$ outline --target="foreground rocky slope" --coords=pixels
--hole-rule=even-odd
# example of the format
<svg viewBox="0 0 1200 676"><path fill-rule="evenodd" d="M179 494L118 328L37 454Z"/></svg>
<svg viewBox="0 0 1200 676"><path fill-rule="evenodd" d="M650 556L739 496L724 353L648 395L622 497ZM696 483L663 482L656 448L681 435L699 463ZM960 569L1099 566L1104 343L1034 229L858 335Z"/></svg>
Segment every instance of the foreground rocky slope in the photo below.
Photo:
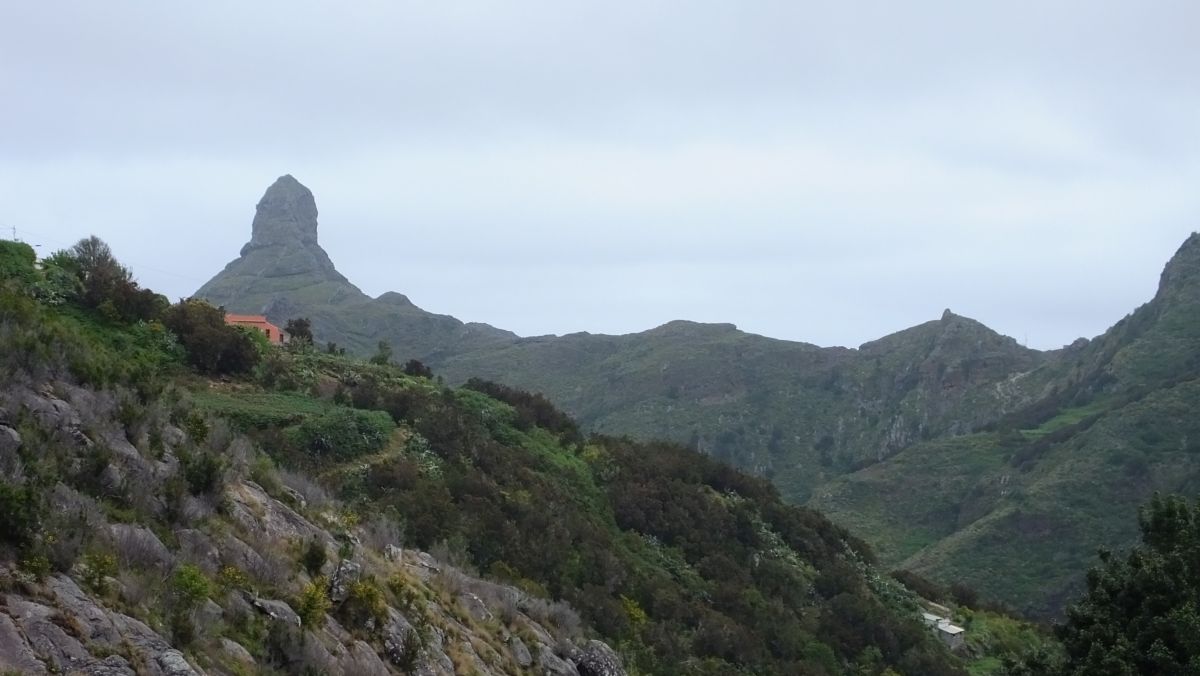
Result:
<svg viewBox="0 0 1200 676"><path fill-rule="evenodd" d="M132 394L118 390L95 391L52 380L4 390L0 398L0 462L7 482L36 482L38 456L49 453L81 474L47 487L43 562L0 563L0 669L21 673L135 674L243 674L270 670L330 674L548 674L610 676L624 673L619 658L602 642L584 640L570 611L508 586L482 581L419 551L403 549L383 533L347 523L343 507L301 476L280 477L246 441L222 427L193 424L192 431L207 429L201 441L155 415L138 420L133 442L118 421ZM172 497L172 481L188 471L179 461L199 442L229 458L216 491ZM274 487L273 495L246 475L258 463L257 478ZM296 559L299 551L319 563L306 571ZM89 482L99 498L68 485ZM110 500L125 495L130 507L117 509ZM154 453L144 450L153 436L162 442Z"/></svg>

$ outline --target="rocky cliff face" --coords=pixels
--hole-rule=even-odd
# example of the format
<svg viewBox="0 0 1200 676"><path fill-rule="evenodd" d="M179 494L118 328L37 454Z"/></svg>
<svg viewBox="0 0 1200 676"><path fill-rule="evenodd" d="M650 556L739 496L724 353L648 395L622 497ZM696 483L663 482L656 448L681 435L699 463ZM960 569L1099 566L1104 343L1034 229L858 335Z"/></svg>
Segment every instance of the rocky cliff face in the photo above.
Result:
<svg viewBox="0 0 1200 676"><path fill-rule="evenodd" d="M312 192L290 175L284 175L276 180L268 189L256 207L256 215L252 225L252 239L242 250L243 257L255 249L272 246L313 248L317 246L317 209ZM332 270L331 263L328 268Z"/></svg>
<svg viewBox="0 0 1200 676"><path fill-rule="evenodd" d="M39 470L28 459L41 456L94 486L101 500L61 483L49 487L51 533L41 545L48 555L44 563L14 562L0 551L0 673L180 676L261 673L488 675L622 676L621 659L602 642L585 640L570 612L514 588L477 579L422 552L401 548L398 541L345 520L343 508L314 484L295 475L281 476L246 442L224 429L210 429L202 443L224 445L229 464L221 470L219 494L175 493L190 474L188 449L198 442L195 422L187 433L164 418L146 422L131 439L119 413L131 392L92 390L50 381L5 389L0 396L0 468L6 481L28 483ZM298 553L315 548L320 553L307 568L297 563Z"/></svg>

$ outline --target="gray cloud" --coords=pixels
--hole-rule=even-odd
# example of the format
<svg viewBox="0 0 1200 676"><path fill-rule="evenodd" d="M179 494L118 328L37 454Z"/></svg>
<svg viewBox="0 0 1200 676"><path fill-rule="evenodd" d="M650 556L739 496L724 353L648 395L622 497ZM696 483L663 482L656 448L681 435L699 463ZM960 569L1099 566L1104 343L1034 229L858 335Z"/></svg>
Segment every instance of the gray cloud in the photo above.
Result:
<svg viewBox="0 0 1200 676"><path fill-rule="evenodd" d="M109 240L146 284L176 296L186 295L233 257L248 236L254 202L275 176L290 171L317 193L324 244L339 267L370 294L398 289L426 308L527 333L640 330L677 317L737 323L749 331L825 344L855 344L936 316L948 306L1038 347L1052 347L1100 331L1152 294L1162 264L1200 218L1200 50L1193 37L1200 9L1194 2L861 2L847 3L745 2L564 3L540 2L191 3L77 2L26 3L0 10L0 126L0 225L17 227L49 249L93 231Z"/></svg>

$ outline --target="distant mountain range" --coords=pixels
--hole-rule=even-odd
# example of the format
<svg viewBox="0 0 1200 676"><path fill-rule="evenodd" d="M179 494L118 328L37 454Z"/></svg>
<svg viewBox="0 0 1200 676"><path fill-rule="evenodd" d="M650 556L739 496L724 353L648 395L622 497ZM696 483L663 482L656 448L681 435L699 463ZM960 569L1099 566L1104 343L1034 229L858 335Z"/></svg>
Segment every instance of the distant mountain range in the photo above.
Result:
<svg viewBox="0 0 1200 676"><path fill-rule="evenodd" d="M940 318L853 348L826 348L743 333L731 325L676 321L639 334L524 337L497 328L426 312L396 292L371 299L337 271L317 240L317 212L312 193L289 175L273 183L258 205L251 240L237 258L196 293L234 312L263 313L278 324L298 315L312 318L316 337L364 354L387 340L398 359L418 358L453 383L477 376L545 393L592 431L678 440L773 480L787 500L812 503L868 539L891 564L909 567L942 582L963 581L1031 613L1051 615L1059 611L1097 546L1121 546L1135 538L1134 506L1156 489L1196 493L1200 485L1200 430L1192 430L1200 386L1200 237L1192 235L1167 267L1157 297L1098 338L1054 351L1033 351L973 320L946 311Z"/></svg>

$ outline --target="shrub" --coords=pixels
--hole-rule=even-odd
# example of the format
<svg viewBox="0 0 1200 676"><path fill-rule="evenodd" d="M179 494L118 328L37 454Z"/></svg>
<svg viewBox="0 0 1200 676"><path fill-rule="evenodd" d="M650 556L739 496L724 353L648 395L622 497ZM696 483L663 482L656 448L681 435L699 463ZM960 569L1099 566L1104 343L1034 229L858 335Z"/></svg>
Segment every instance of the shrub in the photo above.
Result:
<svg viewBox="0 0 1200 676"><path fill-rule="evenodd" d="M384 594L372 578L366 578L350 584L349 595L340 608L340 613L349 625L361 629L378 628L387 618L387 606Z"/></svg>
<svg viewBox="0 0 1200 676"><path fill-rule="evenodd" d="M152 321L161 317L168 304L166 298L148 289L142 289L132 278L131 272L117 261L108 245L94 235L78 242L71 249L52 255L48 269L71 271L79 281L80 299L84 306L99 311L101 315L110 320L127 322Z"/></svg>
<svg viewBox="0 0 1200 676"><path fill-rule="evenodd" d="M213 374L236 374L249 372L259 362L260 354L251 337L234 327L225 324L224 311L200 299L186 299L167 309L163 317L163 323L178 337L186 352L188 364L202 373Z"/></svg>
<svg viewBox="0 0 1200 676"><path fill-rule="evenodd" d="M225 565L218 571L216 581L219 588L226 593L237 590L245 590L250 588L251 584L250 580L246 573L235 566L229 565Z"/></svg>
<svg viewBox="0 0 1200 676"><path fill-rule="evenodd" d="M180 461L182 471L192 495L214 495L220 492L224 484L225 464L222 458L213 453L204 452L181 454Z"/></svg>
<svg viewBox="0 0 1200 676"><path fill-rule="evenodd" d="M362 538L364 544L383 553L389 545L398 547L404 545L404 524L402 519L396 514L395 510L388 509L374 514L366 521L363 527Z"/></svg>
<svg viewBox="0 0 1200 676"><path fill-rule="evenodd" d="M35 279L36 274L34 265L36 261L36 254L30 245L20 242L0 240L0 281L13 279L23 285L31 284Z"/></svg>
<svg viewBox="0 0 1200 676"><path fill-rule="evenodd" d="M1190 504L1184 497L1156 495L1138 512L1142 542L1123 555L1101 550L1099 564L1088 572L1084 596L1067 610L1067 620L1055 630L1065 649L1065 663L1060 671L1048 671L1065 675L1100 674L1193 674L1200 663L1200 644L1197 640L1198 611L1196 599L1200 599L1200 580L1195 566L1200 557L1200 503Z"/></svg>
<svg viewBox="0 0 1200 676"><path fill-rule="evenodd" d="M109 590L108 579L117 575L117 560L114 554L103 552L94 552L84 556L83 561L84 566L83 581L86 587L99 594L105 594Z"/></svg>
<svg viewBox="0 0 1200 676"><path fill-rule="evenodd" d="M303 550L301 557L301 564L310 576L317 576L327 563L328 557L326 549L323 543L319 540L315 538L308 541Z"/></svg>
<svg viewBox="0 0 1200 676"><path fill-rule="evenodd" d="M464 387L484 394L513 406L517 413L516 425L522 429L537 426L557 434L565 443L577 443L582 441L582 436L575 421L560 410L541 393L533 393L477 378L469 379Z"/></svg>
<svg viewBox="0 0 1200 676"><path fill-rule="evenodd" d="M317 577L304 588L297 602L296 611L305 627L317 627L323 624L325 615L333 605L327 593L328 580L323 577Z"/></svg>
<svg viewBox="0 0 1200 676"><path fill-rule="evenodd" d="M295 444L311 455L343 460L374 452L383 448L395 426L388 414L377 411L364 411L338 407L305 421L290 431Z"/></svg>
<svg viewBox="0 0 1200 676"><path fill-rule="evenodd" d="M392 351L391 345L386 341L379 341L376 352L369 360L370 363L380 365L387 365L391 363Z"/></svg>
<svg viewBox="0 0 1200 676"><path fill-rule="evenodd" d="M21 569L38 580L42 580L52 572L52 568L51 563L45 554L37 552L27 554L21 561L20 564Z"/></svg>
<svg viewBox="0 0 1200 676"><path fill-rule="evenodd" d="M184 430L192 441L197 444L201 444L207 440L209 432L209 426L203 415L198 411L192 410L182 419L182 425Z"/></svg>
<svg viewBox="0 0 1200 676"><path fill-rule="evenodd" d="M0 540L19 547L28 545L37 531L39 523L40 507L36 493L27 486L17 486L0 482Z"/></svg>
<svg viewBox="0 0 1200 676"><path fill-rule="evenodd" d="M313 342L313 336L311 328L311 321L307 318L291 318L287 322L284 330L287 334L291 343L299 345L311 345Z"/></svg>
<svg viewBox="0 0 1200 676"><path fill-rule="evenodd" d="M433 373L432 369L416 359L411 359L403 365L403 372L409 376L418 377L429 379L433 379Z"/></svg>
<svg viewBox="0 0 1200 676"><path fill-rule="evenodd" d="M171 579L171 595L180 608L190 610L195 608L211 594L211 587L209 581L198 567L190 564L184 564L177 569Z"/></svg>

